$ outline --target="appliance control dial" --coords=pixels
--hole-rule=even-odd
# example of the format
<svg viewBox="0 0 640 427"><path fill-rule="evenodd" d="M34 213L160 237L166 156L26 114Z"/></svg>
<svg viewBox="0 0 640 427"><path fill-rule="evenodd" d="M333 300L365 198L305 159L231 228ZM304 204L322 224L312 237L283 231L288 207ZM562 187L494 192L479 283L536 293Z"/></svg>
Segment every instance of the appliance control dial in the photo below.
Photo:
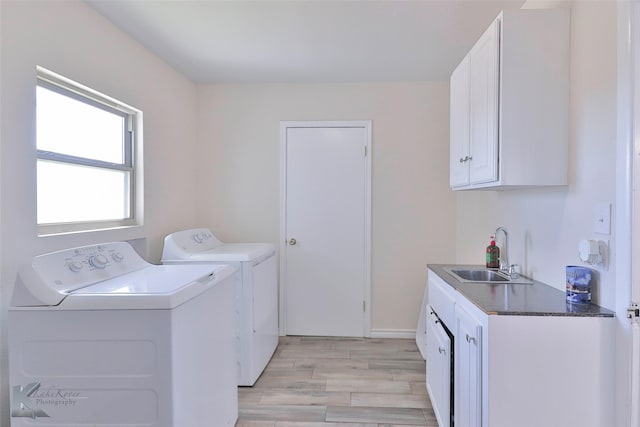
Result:
<svg viewBox="0 0 640 427"><path fill-rule="evenodd" d="M124 259L125 258L123 254L119 252L114 252L111 256L114 261L117 262L122 262Z"/></svg>
<svg viewBox="0 0 640 427"><path fill-rule="evenodd" d="M67 264L67 265L70 271L71 270L73 272L78 272L83 269L83 265L81 262L77 261L72 261Z"/></svg>
<svg viewBox="0 0 640 427"><path fill-rule="evenodd" d="M104 255L100 254L89 257L89 264L98 269L103 269L107 266L108 262L108 260Z"/></svg>

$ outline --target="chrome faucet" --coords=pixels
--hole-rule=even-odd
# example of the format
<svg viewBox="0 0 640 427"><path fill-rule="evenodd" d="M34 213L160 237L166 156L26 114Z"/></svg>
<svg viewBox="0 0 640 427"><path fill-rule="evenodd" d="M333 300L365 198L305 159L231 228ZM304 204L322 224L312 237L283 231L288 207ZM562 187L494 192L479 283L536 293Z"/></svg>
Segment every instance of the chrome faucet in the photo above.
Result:
<svg viewBox="0 0 640 427"><path fill-rule="evenodd" d="M504 250L501 248L499 260L499 271L510 276L511 274L511 267L509 263L509 259L508 252L509 252L508 243L509 242L508 233L506 229L502 227L498 227L495 232L495 239L497 240L498 236L498 232L502 231L504 234Z"/></svg>

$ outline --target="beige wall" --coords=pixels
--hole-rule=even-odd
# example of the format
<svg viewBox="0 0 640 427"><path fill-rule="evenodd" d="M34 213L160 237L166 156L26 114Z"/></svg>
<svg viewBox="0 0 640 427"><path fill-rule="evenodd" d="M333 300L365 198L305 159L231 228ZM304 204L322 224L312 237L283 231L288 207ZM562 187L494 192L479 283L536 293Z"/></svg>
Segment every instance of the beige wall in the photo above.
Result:
<svg viewBox="0 0 640 427"><path fill-rule="evenodd" d="M373 120L372 191L372 331L409 331L415 329L426 280L426 263L448 262L454 258L454 196L448 189L448 82L424 83L342 84L304 85L300 84L210 85L199 88L199 202L198 211L200 223L209 227L224 240L243 241L265 241L277 244L279 240L279 186L280 160L279 121L284 120Z"/></svg>
<svg viewBox="0 0 640 427"><path fill-rule="evenodd" d="M0 325L0 425L9 426L8 369L6 331L7 308L18 266L35 255L59 249L107 241L147 237L151 261L158 261L162 235L174 229L195 226L194 198L195 172L191 166L195 145L195 86L118 30L82 2L3 2L0 21L1 99L1 192L0 196L1 234ZM144 157L146 224L142 228L39 238L36 234L35 179L35 65L43 66L120 100L144 111Z"/></svg>

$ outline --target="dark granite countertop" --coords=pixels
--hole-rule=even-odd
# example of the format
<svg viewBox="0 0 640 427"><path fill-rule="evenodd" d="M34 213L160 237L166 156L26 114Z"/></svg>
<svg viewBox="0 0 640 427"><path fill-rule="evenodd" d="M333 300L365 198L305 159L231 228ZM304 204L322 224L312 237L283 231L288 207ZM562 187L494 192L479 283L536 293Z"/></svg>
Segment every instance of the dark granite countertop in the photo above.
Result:
<svg viewBox="0 0 640 427"><path fill-rule="evenodd" d="M462 282L445 270L454 267L461 268L483 269L485 266L429 264L428 268L442 278L446 283L459 292L484 312L490 315L556 316L610 317L614 317L614 312L594 304L576 304L568 303L564 292L538 281L534 281L530 284L514 284L471 282Z"/></svg>

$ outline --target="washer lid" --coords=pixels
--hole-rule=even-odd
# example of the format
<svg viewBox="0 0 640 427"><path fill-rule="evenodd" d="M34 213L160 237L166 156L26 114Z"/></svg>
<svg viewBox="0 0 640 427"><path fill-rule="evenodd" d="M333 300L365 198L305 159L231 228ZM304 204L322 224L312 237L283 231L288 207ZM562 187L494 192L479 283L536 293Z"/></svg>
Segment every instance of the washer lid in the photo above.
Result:
<svg viewBox="0 0 640 427"><path fill-rule="evenodd" d="M165 309L171 309L176 307L212 288L234 273L236 269L227 265L217 265L195 264L193 265L172 265L152 266L98 283L69 293L56 308L63 309Z"/></svg>

